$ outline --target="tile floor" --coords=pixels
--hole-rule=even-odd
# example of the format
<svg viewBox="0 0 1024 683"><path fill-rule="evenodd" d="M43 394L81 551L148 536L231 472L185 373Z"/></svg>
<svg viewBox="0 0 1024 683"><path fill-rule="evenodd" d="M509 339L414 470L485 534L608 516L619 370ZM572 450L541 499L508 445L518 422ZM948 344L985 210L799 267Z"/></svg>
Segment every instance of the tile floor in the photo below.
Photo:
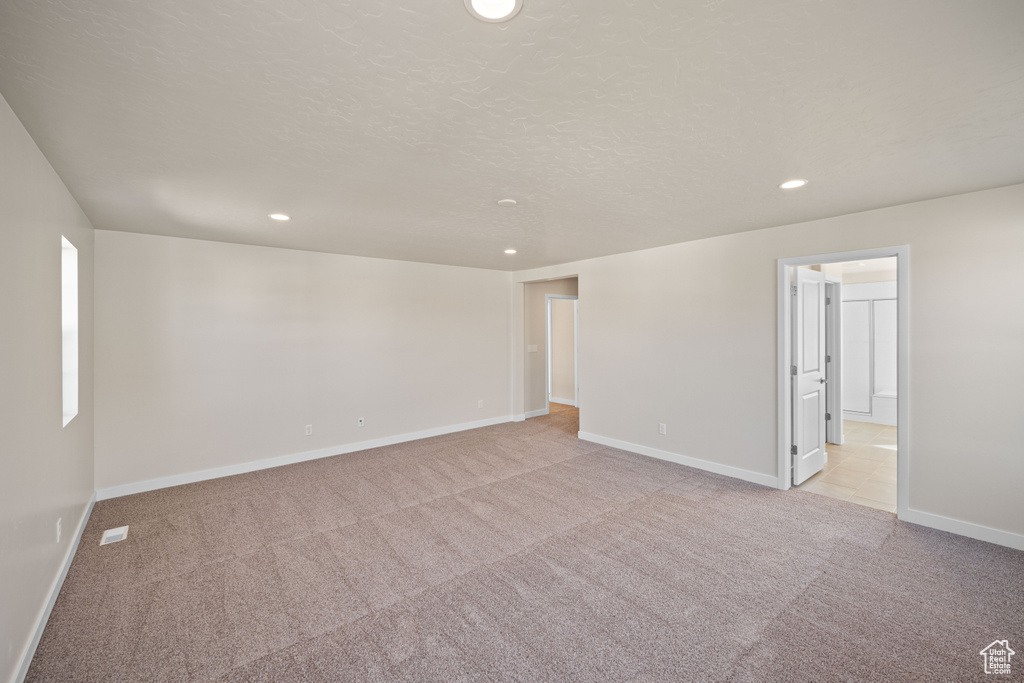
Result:
<svg viewBox="0 0 1024 683"><path fill-rule="evenodd" d="M803 483L799 489L895 513L896 509L897 455L897 427L844 420L844 442L842 446L831 444L827 445L828 461L823 470Z"/></svg>

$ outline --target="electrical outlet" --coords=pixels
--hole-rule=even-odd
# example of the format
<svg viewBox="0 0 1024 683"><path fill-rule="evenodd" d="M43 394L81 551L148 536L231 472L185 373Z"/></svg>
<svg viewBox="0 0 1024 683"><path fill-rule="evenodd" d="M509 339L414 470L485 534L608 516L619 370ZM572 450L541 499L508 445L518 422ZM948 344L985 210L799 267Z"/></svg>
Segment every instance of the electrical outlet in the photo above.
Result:
<svg viewBox="0 0 1024 683"><path fill-rule="evenodd" d="M478 400L478 408L483 408L484 406L484 402L481 398L481 400Z"/></svg>
<svg viewBox="0 0 1024 683"><path fill-rule="evenodd" d="M358 427L364 427L365 425L365 421L363 417L359 417L358 420Z"/></svg>
<svg viewBox="0 0 1024 683"><path fill-rule="evenodd" d="M56 543L60 543L62 535L62 518L58 518L56 525Z"/></svg>
<svg viewBox="0 0 1024 683"><path fill-rule="evenodd" d="M659 423L659 434L664 435L668 434L667 433L667 427L665 423Z"/></svg>
<svg viewBox="0 0 1024 683"><path fill-rule="evenodd" d="M308 435L312 435L313 431L313 426L311 425L306 425L305 430L305 435L310 436Z"/></svg>

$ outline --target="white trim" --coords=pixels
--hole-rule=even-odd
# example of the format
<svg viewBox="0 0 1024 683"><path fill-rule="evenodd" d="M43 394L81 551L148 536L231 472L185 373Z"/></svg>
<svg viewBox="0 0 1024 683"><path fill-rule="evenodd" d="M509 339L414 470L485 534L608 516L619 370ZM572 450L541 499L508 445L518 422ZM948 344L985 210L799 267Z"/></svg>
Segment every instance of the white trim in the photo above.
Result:
<svg viewBox="0 0 1024 683"><path fill-rule="evenodd" d="M90 515L97 500L97 496L94 491L80 518L74 538L69 545L62 563L61 569L51 585L49 596L39 614L32 637L23 650L13 681L17 683L22 683L26 677L33 658L49 618L78 548Z"/></svg>
<svg viewBox="0 0 1024 683"><path fill-rule="evenodd" d="M550 411L548 407L536 410L525 413L524 419L548 415Z"/></svg>
<svg viewBox="0 0 1024 683"><path fill-rule="evenodd" d="M513 415L511 419L511 422L520 422L525 421L527 415L523 414L516 414L518 415Z"/></svg>
<svg viewBox="0 0 1024 683"><path fill-rule="evenodd" d="M801 266L892 257L897 257L897 292L898 308L897 393L898 397L897 416L897 517L903 520L908 511L910 443L910 385L909 262L909 247L905 245L828 254L781 258L777 261L777 342L778 354L777 380L778 448L777 488L787 491L791 486L790 466L791 462L790 448L792 424L789 369L791 356L789 331L791 322L789 287L789 269Z"/></svg>
<svg viewBox="0 0 1024 683"><path fill-rule="evenodd" d="M842 365L842 284L840 279L826 274L826 295L830 301L826 308L826 350L829 360L826 366L828 370L828 385L826 391L826 400L827 410L832 418L826 424L827 442L841 446L845 439L843 428L842 389L843 380Z"/></svg>
<svg viewBox="0 0 1024 683"><path fill-rule="evenodd" d="M576 401L571 399L552 397L548 400L552 403L556 403L576 407Z"/></svg>
<svg viewBox="0 0 1024 683"><path fill-rule="evenodd" d="M509 415L477 421L341 445L232 465L196 471L98 489L96 493L97 500L102 500L175 486L251 472L286 465L411 441L426 438L505 423L514 420Z"/></svg>
<svg viewBox="0 0 1024 683"><path fill-rule="evenodd" d="M912 509L907 509L898 517L903 521L995 544L1024 551L1024 534L1020 534L984 526L935 514Z"/></svg>
<svg viewBox="0 0 1024 683"><path fill-rule="evenodd" d="M773 475L763 474L714 462L691 457L624 441L591 433L581 431L577 434L580 439L647 456L742 480L769 487L775 488L777 483L777 477Z"/></svg>
<svg viewBox="0 0 1024 683"><path fill-rule="evenodd" d="M863 413L848 411L844 411L842 415L842 419L852 421L892 426L891 420L886 420L883 418L876 417L869 413Z"/></svg>

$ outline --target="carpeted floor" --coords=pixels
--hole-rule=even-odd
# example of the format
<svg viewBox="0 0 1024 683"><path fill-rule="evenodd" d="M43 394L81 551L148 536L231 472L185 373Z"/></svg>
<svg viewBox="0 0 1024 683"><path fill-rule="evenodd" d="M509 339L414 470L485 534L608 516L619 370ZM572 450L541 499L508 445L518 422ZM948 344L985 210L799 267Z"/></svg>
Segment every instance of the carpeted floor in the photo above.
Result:
<svg viewBox="0 0 1024 683"><path fill-rule="evenodd" d="M798 491L782 492L576 440L576 411L555 406L558 413L545 417L97 503L30 670L28 681L957 681L986 679L980 650L998 638L1024 653L1024 553L899 522L889 513ZM103 547L97 545L103 529L130 524L129 540ZM1024 667L1023 653L1013 660L1013 674L1000 680L1020 680Z"/></svg>

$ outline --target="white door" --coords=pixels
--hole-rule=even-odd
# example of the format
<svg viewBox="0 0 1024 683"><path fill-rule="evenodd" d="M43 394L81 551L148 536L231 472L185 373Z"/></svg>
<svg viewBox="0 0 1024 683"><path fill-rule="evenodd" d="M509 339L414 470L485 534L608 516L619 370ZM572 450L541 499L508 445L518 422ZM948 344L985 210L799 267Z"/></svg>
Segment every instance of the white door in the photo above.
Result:
<svg viewBox="0 0 1024 683"><path fill-rule="evenodd" d="M804 268L795 268L792 292L793 330L792 341L793 355L791 372L793 383L793 411L793 485L799 485L823 468L826 461L826 433L825 424L826 390L825 357L825 306L826 290L824 273Z"/></svg>

